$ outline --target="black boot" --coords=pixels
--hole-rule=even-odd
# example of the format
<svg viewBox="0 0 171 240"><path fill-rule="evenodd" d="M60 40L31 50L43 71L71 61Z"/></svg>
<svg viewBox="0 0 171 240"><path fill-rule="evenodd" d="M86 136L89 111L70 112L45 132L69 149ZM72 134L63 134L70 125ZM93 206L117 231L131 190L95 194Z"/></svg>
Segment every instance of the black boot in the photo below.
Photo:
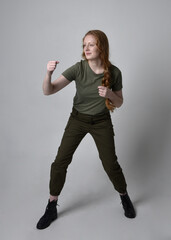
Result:
<svg viewBox="0 0 171 240"><path fill-rule="evenodd" d="M125 212L125 216L129 218L135 218L136 216L135 210L131 201L127 193L124 195L120 195L121 201Z"/></svg>
<svg viewBox="0 0 171 240"><path fill-rule="evenodd" d="M51 202L49 201L44 214L40 219L37 224L37 229L44 229L48 227L51 223L53 221L56 219L57 219L57 210L56 206L57 204L57 200L56 202L55 200Z"/></svg>

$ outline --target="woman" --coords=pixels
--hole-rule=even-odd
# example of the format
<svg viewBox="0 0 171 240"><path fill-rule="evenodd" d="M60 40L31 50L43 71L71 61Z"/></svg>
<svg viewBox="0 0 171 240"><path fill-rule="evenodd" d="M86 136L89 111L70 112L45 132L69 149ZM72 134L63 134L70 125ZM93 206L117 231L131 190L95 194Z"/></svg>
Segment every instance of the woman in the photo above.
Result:
<svg viewBox="0 0 171 240"><path fill-rule="evenodd" d="M57 211L56 207L58 198L64 185L68 166L71 162L73 155L76 149L81 141L87 133L91 134L97 147L104 169L108 175L115 189L119 192L126 217L130 218L134 218L136 214L132 203L127 192L127 185L121 168L118 162L115 152L114 135L113 126L111 121L110 112L121 106L123 102L122 89L122 80L121 71L115 66L110 63L109 58L109 46L107 37L101 30L94 30L87 32L83 39L83 55L84 60L82 60L62 73L62 75L51 83L51 76L59 61L50 61L47 65L47 72L43 84L43 91L45 95L55 94L74 80L76 84L76 94L73 103L73 109L69 119L55 160L51 165L50 186L50 198L45 213L38 222L37 227L39 229L43 229L49 226L53 220L57 219Z"/></svg>

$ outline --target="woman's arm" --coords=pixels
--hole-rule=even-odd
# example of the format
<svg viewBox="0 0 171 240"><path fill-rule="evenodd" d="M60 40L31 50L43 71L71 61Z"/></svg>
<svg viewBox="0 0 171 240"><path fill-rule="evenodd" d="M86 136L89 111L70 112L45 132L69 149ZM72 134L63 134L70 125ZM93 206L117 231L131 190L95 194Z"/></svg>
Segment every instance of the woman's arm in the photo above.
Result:
<svg viewBox="0 0 171 240"><path fill-rule="evenodd" d="M98 87L99 91L99 95L102 97L107 98L113 103L115 107L120 108L123 103L123 97L122 90L118 91L115 91L115 92L106 87L102 86L100 86Z"/></svg>
<svg viewBox="0 0 171 240"><path fill-rule="evenodd" d="M122 90L113 92L114 91L110 90L109 95L108 97L110 101L114 104L114 106L118 108L122 106L121 105L123 104L123 97Z"/></svg>
<svg viewBox="0 0 171 240"><path fill-rule="evenodd" d="M57 61L49 61L47 65L47 72L44 79L43 84L43 93L46 95L50 95L55 93L59 91L70 83L70 81L68 80L62 75L54 81L52 83L51 81L51 77L53 73L56 68L56 67L59 62Z"/></svg>

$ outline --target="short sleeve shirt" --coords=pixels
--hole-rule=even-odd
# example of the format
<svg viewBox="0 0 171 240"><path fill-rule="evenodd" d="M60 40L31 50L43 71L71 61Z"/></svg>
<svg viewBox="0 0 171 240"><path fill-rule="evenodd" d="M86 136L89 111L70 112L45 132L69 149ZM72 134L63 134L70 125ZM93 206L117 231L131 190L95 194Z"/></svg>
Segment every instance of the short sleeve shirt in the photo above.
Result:
<svg viewBox="0 0 171 240"><path fill-rule="evenodd" d="M108 111L108 110L105 104L105 98L99 96L98 91L98 86L102 86L102 80L104 76L104 73L98 74L95 73L90 67L87 60L80 60L82 61L78 62L74 65L66 70L62 73L63 76L70 81L75 81L76 87L76 94L73 100L73 105L76 110L82 113L91 115L95 115L103 112ZM122 76L121 72L116 66L112 65L110 71L111 72L110 87L113 91L118 91L122 89Z"/></svg>

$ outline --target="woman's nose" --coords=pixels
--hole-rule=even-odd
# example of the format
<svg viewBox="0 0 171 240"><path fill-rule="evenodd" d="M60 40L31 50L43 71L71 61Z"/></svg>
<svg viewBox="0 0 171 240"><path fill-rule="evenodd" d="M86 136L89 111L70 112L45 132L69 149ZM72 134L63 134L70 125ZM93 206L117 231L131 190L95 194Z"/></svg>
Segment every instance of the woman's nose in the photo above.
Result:
<svg viewBox="0 0 171 240"><path fill-rule="evenodd" d="M85 48L85 50L89 50L89 45L86 45Z"/></svg>

